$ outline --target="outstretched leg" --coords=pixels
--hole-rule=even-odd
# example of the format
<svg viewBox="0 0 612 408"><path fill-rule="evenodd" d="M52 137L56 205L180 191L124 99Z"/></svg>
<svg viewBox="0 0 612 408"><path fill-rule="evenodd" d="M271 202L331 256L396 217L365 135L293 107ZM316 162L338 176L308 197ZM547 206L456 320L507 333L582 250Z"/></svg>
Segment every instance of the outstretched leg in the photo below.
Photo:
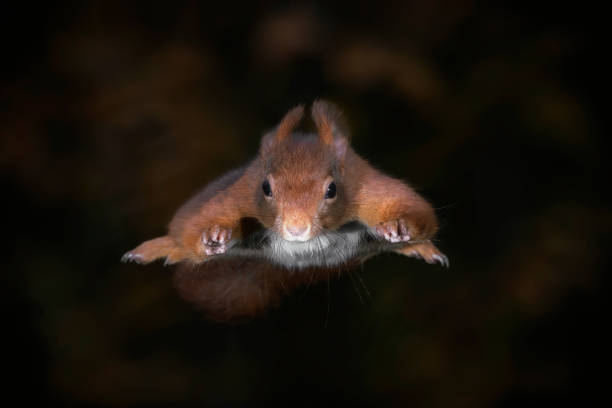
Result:
<svg viewBox="0 0 612 408"><path fill-rule="evenodd" d="M385 175L366 164L366 169L362 176L363 180L357 202L359 203L357 215L359 220L369 226L381 240L394 244L403 243L407 244L394 251L407 256L422 259L429 263L439 263L444 266L448 266L448 258L431 243L431 239L437 230L437 221L433 209L428 202L407 185L401 181Z"/></svg>
<svg viewBox="0 0 612 408"><path fill-rule="evenodd" d="M152 240L146 241L134 249L124 254L122 258L122 262L135 262L141 264L147 264L161 258L166 258L165 264L172 264L182 259L180 248L177 247L173 239L168 236L164 236Z"/></svg>
<svg viewBox="0 0 612 408"><path fill-rule="evenodd" d="M421 259L430 264L438 263L443 266L449 268L449 261L446 255L445 255L429 241L411 244L410 244L396 250L397 253L410 257Z"/></svg>

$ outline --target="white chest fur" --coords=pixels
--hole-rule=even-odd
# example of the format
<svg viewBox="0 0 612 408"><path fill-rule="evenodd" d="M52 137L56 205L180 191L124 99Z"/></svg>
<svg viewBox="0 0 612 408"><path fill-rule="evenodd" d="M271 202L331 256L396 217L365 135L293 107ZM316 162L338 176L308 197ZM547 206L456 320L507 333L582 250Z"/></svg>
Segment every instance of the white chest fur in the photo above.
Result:
<svg viewBox="0 0 612 408"><path fill-rule="evenodd" d="M325 267L330 267L342 265L353 259L364 257L384 250L388 245L374 238L368 228L361 224L351 223L333 232L325 232L310 240L305 242L288 241L275 234L268 234L265 239L258 238L249 242L241 242L237 241L230 243L226 256L244 256L266 258L272 262L288 268L303 268L316 266Z"/></svg>

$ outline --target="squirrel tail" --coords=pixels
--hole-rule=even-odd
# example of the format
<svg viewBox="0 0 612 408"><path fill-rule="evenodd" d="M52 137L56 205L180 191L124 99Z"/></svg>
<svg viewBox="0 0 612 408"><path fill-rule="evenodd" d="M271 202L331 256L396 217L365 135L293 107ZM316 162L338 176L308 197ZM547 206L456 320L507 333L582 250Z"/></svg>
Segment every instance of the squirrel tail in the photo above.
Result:
<svg viewBox="0 0 612 408"><path fill-rule="evenodd" d="M195 304L197 308L202 310L210 320L222 322L241 322L262 314L271 307L279 304L282 297L299 285L306 282L316 280L319 274L312 270L301 270L291 271L272 264L264 260L251 258L223 258L210 260L198 265L180 263L174 273L173 280L180 296L184 299Z"/></svg>

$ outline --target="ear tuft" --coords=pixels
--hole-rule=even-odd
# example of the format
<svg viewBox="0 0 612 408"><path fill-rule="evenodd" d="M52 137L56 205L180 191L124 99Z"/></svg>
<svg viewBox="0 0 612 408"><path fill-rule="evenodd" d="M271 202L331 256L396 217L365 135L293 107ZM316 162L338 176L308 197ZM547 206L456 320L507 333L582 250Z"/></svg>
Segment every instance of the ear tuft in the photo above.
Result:
<svg viewBox="0 0 612 408"><path fill-rule="evenodd" d="M349 143L349 135L340 110L333 104L324 100L316 100L313 104L311 108L312 117L316 126L320 137L324 143L335 147L339 158L343 158Z"/></svg>
<svg viewBox="0 0 612 408"><path fill-rule="evenodd" d="M276 140L280 142L284 140L294 129L299 123L303 117L304 109L304 105L299 105L289 111L283 118L279 124L276 129Z"/></svg>
<svg viewBox="0 0 612 408"><path fill-rule="evenodd" d="M316 100L311 107L311 113L320 137L324 143L330 145L333 143L334 135L334 123L336 112L331 104L323 100Z"/></svg>

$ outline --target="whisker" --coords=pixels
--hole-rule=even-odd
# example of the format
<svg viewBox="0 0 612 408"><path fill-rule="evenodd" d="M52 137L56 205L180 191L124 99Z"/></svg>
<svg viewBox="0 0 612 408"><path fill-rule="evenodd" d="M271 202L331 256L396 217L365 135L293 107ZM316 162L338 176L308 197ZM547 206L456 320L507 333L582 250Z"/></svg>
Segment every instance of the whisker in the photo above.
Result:
<svg viewBox="0 0 612 408"><path fill-rule="evenodd" d="M324 264L327 268L328 264L325 252L322 247L319 236L317 236L315 240L316 243L318 247L319 252L323 258Z"/></svg>
<svg viewBox="0 0 612 408"><path fill-rule="evenodd" d="M309 278L306 284L301 297L304 297L310 288L314 278L314 273L310 270L308 270Z"/></svg>
<svg viewBox="0 0 612 408"><path fill-rule="evenodd" d="M364 305L363 299L357 285L352 273L349 269L348 272L348 274L352 282L354 288L356 292L361 304Z"/></svg>
<svg viewBox="0 0 612 408"><path fill-rule="evenodd" d="M329 235L331 235L335 238L339 239L345 242L345 243L348 241L346 237L342 234L336 231L328 231Z"/></svg>
<svg viewBox="0 0 612 408"><path fill-rule="evenodd" d="M359 273L356 270L356 274L366 294L369 299L372 306L375 307L374 302L370 292L367 287L367 286ZM363 267L364 269L363 263L361 263L360 267L362 274L363 272Z"/></svg>
<svg viewBox="0 0 612 408"><path fill-rule="evenodd" d="M331 296L330 283L329 269L327 269L327 310L324 324L324 328L327 328L328 323L329 319L330 309L330 300Z"/></svg>
<svg viewBox="0 0 612 408"><path fill-rule="evenodd" d="M440 210L453 207L458 204L456 203L449 203L451 204L444 205L440 207L436 207L433 209L437 210Z"/></svg>

